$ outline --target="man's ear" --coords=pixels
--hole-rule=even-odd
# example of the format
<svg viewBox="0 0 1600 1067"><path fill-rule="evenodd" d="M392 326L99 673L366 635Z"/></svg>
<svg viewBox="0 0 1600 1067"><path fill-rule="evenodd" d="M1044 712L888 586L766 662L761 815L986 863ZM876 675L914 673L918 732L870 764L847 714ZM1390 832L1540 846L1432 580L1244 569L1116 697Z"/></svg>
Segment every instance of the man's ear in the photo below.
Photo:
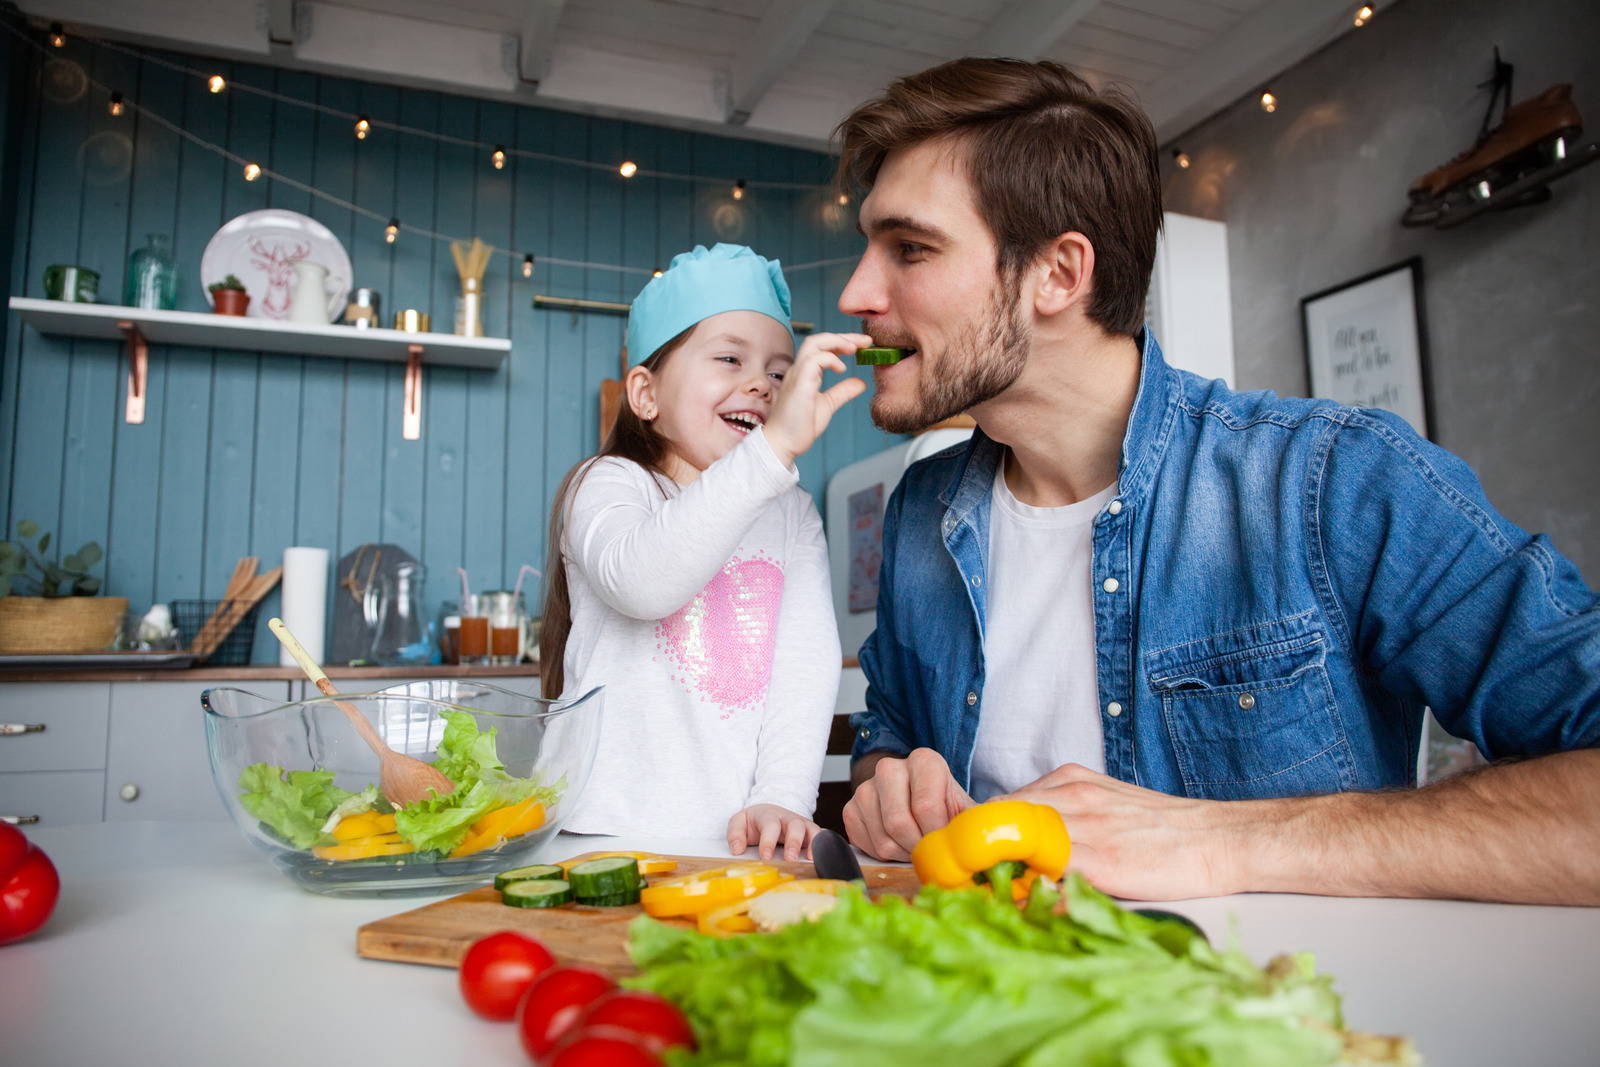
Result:
<svg viewBox="0 0 1600 1067"><path fill-rule="evenodd" d="M1050 241L1035 262L1035 270L1038 281L1033 294L1034 311L1042 316L1054 316L1076 305L1086 308L1092 293L1095 254L1093 245L1084 234L1074 231L1062 234Z"/></svg>
<svg viewBox="0 0 1600 1067"><path fill-rule="evenodd" d="M630 368L624 379L624 390L629 407L637 417L644 421L650 421L657 417L658 411L653 376L650 371L641 365Z"/></svg>

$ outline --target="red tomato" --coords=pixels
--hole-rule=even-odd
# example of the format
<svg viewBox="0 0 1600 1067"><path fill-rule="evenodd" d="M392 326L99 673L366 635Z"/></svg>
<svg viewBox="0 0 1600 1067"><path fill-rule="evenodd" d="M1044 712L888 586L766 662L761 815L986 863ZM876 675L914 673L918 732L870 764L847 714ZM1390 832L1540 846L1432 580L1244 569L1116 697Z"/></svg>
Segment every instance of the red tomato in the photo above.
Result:
<svg viewBox="0 0 1600 1067"><path fill-rule="evenodd" d="M462 961L459 973L460 990L471 1010L486 1018L507 1021L515 1017L517 1006L522 996L538 975L554 966L554 956L539 942L514 931L500 931L472 943Z"/></svg>
<svg viewBox="0 0 1600 1067"><path fill-rule="evenodd" d="M0 945L26 937L42 926L53 911L59 892L59 877L53 865L44 852L33 846L19 830L7 823L0 822Z"/></svg>
<svg viewBox="0 0 1600 1067"><path fill-rule="evenodd" d="M669 1047L680 1046L692 1049L696 1046L693 1031L684 1015L669 1001L657 995L642 991L618 989L598 997L583 1015L578 1024L579 1029L601 1026L618 1028L629 1031L640 1037L649 1048L658 1053Z"/></svg>
<svg viewBox="0 0 1600 1067"><path fill-rule="evenodd" d="M617 1027L599 1026L573 1029L547 1056L539 1061L540 1067L662 1067L663 1062L641 1036Z"/></svg>
<svg viewBox="0 0 1600 1067"><path fill-rule="evenodd" d="M616 987L616 983L603 972L579 966L557 966L541 974L528 989L517 1009L517 1018L522 1044L531 1057L538 1059L549 1051L575 1022L592 1001Z"/></svg>

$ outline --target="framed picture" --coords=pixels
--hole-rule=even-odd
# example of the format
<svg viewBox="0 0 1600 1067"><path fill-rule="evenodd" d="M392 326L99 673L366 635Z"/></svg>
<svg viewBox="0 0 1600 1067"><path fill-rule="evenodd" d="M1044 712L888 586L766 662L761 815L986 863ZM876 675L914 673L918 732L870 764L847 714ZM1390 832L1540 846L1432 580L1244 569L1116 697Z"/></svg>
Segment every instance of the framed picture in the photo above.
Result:
<svg viewBox="0 0 1600 1067"><path fill-rule="evenodd" d="M1404 417L1424 438L1430 435L1431 415L1428 396L1425 331L1421 312L1422 276L1420 258L1413 258L1301 299L1301 312L1311 395L1355 406L1384 409Z"/></svg>

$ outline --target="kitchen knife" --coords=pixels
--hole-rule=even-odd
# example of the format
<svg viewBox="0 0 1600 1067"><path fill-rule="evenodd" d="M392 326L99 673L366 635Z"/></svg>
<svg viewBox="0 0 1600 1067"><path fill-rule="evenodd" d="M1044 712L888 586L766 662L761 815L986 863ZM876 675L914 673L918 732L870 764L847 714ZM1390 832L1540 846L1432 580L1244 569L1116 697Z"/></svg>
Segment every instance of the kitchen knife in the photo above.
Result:
<svg viewBox="0 0 1600 1067"><path fill-rule="evenodd" d="M812 856L817 877L849 881L864 880L864 875L852 847L843 836L831 830L823 829L816 834L811 843Z"/></svg>

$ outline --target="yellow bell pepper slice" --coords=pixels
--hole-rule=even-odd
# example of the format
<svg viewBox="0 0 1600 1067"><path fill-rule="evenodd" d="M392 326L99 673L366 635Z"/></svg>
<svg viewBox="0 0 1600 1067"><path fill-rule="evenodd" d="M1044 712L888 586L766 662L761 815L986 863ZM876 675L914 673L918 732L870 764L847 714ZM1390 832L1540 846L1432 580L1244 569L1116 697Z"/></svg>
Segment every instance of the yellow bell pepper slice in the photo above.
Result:
<svg viewBox="0 0 1600 1067"><path fill-rule="evenodd" d="M642 889L640 902L646 914L659 918L681 916L697 916L762 892L787 878L773 866L760 863L735 863L727 866L666 879Z"/></svg>
<svg viewBox="0 0 1600 1067"><path fill-rule="evenodd" d="M382 833L391 833L396 831L395 817L392 813L384 815L371 810L342 818L334 827L331 835L338 841L345 842Z"/></svg>
<svg viewBox="0 0 1600 1067"><path fill-rule="evenodd" d="M472 824L468 836L449 854L449 858L460 858L496 847L505 841L539 828L545 822L545 808L535 797L489 812Z"/></svg>
<svg viewBox="0 0 1600 1067"><path fill-rule="evenodd" d="M355 839L335 845L314 847L312 852L320 860L345 861L406 854L415 851L414 846L399 839L398 835L385 834Z"/></svg>
<svg viewBox="0 0 1600 1067"><path fill-rule="evenodd" d="M912 862L921 883L956 888L972 884L973 876L991 871L990 881L997 886L1004 883L1008 893L1013 892L1010 869L995 870L999 864L1015 862L1042 877L1057 880L1065 873L1070 857L1070 838L1060 813L1048 806L1018 800L991 801L963 811L942 828L925 835L912 850Z"/></svg>
<svg viewBox="0 0 1600 1067"><path fill-rule="evenodd" d="M597 852L561 861L558 864L564 871L577 864L592 859L615 857L633 858L637 861L641 876L670 873L678 868L677 862L654 853L631 851L616 851L612 852Z"/></svg>
<svg viewBox="0 0 1600 1067"><path fill-rule="evenodd" d="M502 837L514 837L543 825L545 814L543 804L537 797L530 797L519 803L493 810L472 823L470 828L473 835L496 835Z"/></svg>

